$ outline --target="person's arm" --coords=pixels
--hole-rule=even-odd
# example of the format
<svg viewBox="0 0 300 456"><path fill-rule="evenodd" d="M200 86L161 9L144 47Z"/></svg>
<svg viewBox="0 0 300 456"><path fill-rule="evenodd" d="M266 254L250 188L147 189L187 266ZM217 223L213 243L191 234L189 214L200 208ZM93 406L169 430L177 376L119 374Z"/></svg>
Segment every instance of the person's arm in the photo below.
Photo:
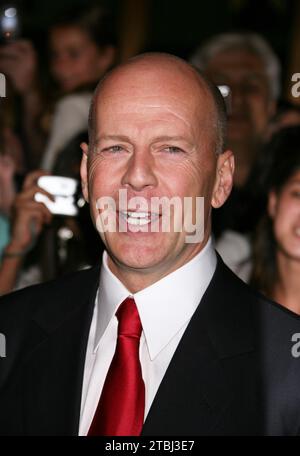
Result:
<svg viewBox="0 0 300 456"><path fill-rule="evenodd" d="M12 291L17 280L18 274L21 268L24 259L20 256L17 257L11 257L13 258L4 257L2 263L0 267L0 296L8 293Z"/></svg>
<svg viewBox="0 0 300 456"><path fill-rule="evenodd" d="M11 239L4 251L1 265L0 266L0 296L13 290L20 270L26 255L43 229L44 225L50 223L52 219L52 215L43 203L34 202L34 196L36 192L45 193L49 198L53 198L49 194L37 186L36 182L39 176L46 174L40 170L27 175L22 192L17 196L14 207L15 213L15 217L13 222Z"/></svg>
<svg viewBox="0 0 300 456"><path fill-rule="evenodd" d="M11 209L15 196L15 190L13 178L14 174L16 168L12 157L7 155L0 155L0 211L5 214L9 216Z"/></svg>

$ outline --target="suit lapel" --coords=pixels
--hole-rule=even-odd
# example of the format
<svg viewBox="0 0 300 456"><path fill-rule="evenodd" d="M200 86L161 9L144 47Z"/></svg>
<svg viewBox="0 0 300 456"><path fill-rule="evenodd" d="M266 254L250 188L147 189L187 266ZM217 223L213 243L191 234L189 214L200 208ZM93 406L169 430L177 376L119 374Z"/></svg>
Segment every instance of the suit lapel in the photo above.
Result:
<svg viewBox="0 0 300 456"><path fill-rule="evenodd" d="M82 386L87 342L89 331L99 279L99 267L87 272L84 280L79 280L74 286L69 296L63 294L60 296L61 306L56 303L53 308L49 307L49 313L37 314L29 329L30 338L22 378L21 391L25 413L23 417L25 435L78 435ZM39 378L38 388L33 388L37 378ZM58 309L56 313L54 309Z"/></svg>
<svg viewBox="0 0 300 456"><path fill-rule="evenodd" d="M237 363L237 369L234 359L247 359L246 365L249 369L249 376L253 375L249 361L253 355L253 337L247 303L239 301L239 283L227 269L219 258L216 271L210 284L187 328L166 372L145 422L142 435L207 435L224 432L224 423L228 419L227 415L237 398L243 361ZM230 417L233 426L238 429L240 423L234 423L234 417Z"/></svg>

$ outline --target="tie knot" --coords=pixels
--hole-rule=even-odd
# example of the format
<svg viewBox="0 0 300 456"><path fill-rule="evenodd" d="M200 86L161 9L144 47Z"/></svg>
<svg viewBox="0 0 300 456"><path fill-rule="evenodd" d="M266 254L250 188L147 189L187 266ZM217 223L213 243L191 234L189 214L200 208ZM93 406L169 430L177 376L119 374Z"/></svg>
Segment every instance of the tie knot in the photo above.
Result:
<svg viewBox="0 0 300 456"><path fill-rule="evenodd" d="M142 327L138 311L135 302L133 298L126 298L122 303L118 309L116 313L119 322L118 329L118 336L120 335L140 338L142 330Z"/></svg>

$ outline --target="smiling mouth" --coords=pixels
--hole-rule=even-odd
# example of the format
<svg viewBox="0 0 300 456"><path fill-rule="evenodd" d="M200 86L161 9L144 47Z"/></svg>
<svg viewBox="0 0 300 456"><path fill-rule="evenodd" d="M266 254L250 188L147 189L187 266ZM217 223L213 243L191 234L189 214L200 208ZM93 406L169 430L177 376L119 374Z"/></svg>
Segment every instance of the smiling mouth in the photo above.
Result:
<svg viewBox="0 0 300 456"><path fill-rule="evenodd" d="M159 219L160 215L161 214L145 212L131 211L119 211L119 214L126 223L137 226L142 226L147 225Z"/></svg>

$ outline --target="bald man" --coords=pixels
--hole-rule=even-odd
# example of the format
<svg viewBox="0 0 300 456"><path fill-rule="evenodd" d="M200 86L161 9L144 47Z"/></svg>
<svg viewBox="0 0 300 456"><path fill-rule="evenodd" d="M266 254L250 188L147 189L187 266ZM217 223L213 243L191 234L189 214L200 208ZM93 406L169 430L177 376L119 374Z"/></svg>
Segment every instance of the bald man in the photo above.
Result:
<svg viewBox="0 0 300 456"><path fill-rule="evenodd" d="M4 435L158 435L162 436L215 435L287 435L300 433L299 363L297 355L295 334L300 333L300 321L291 313L255 294L229 271L214 251L211 240L211 209L221 207L230 193L234 168L232 152L224 149L225 113L220 94L188 64L173 56L162 54L146 54L135 58L113 70L99 84L91 106L89 144L84 144L81 170L83 195L90 205L91 217L106 247L102 260L95 268L15 293L0 300L0 331L5 337L6 356L0 359L0 433Z"/></svg>

